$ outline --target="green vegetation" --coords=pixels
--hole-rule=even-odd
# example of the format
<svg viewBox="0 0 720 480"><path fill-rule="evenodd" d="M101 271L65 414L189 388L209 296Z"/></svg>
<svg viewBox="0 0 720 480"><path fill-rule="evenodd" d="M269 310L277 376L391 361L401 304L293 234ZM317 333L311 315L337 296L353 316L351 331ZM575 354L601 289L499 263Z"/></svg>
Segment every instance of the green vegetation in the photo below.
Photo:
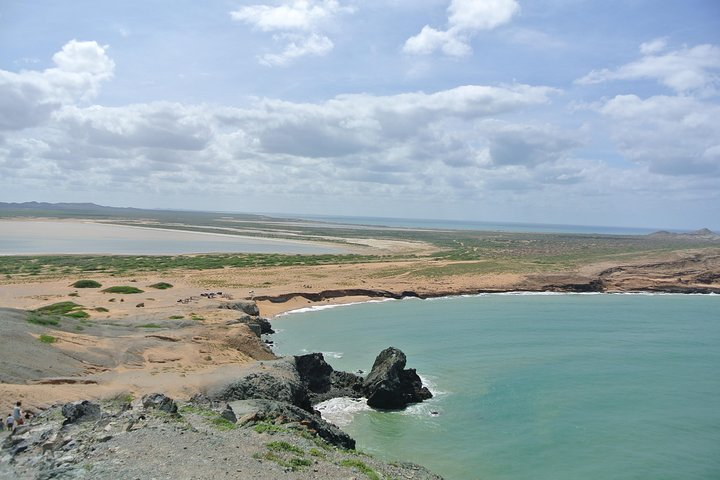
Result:
<svg viewBox="0 0 720 480"><path fill-rule="evenodd" d="M93 280L89 280L85 279L86 280L79 280L74 283L71 285L75 288L99 288L103 285L102 284L98 282Z"/></svg>
<svg viewBox="0 0 720 480"><path fill-rule="evenodd" d="M59 326L60 320L58 316L54 315L47 315L30 312L25 319L30 323L43 326Z"/></svg>
<svg viewBox="0 0 720 480"><path fill-rule="evenodd" d="M68 317L78 319L84 319L89 317L89 314L83 310L84 307L73 302L68 301L64 302L60 302L42 307L30 312L26 318L28 322L38 325L51 326L59 326L61 317Z"/></svg>
<svg viewBox="0 0 720 480"><path fill-rule="evenodd" d="M63 302L59 302L39 308L33 311L38 314L55 315L66 315L83 307L80 305L70 301Z"/></svg>
<svg viewBox="0 0 720 480"><path fill-rule="evenodd" d="M268 433L272 434L281 432L285 432L288 430L283 427L269 423L263 422L257 424L252 428L258 433Z"/></svg>
<svg viewBox="0 0 720 480"><path fill-rule="evenodd" d="M79 293L77 292L72 292L68 294L68 296L73 297L79 297Z"/></svg>
<svg viewBox="0 0 720 480"><path fill-rule="evenodd" d="M313 464L312 460L307 459L303 457L304 453L303 449L283 441L277 441L266 444L268 451L264 454L254 454L255 458L268 460L274 462L283 467L288 468L294 471L298 470Z"/></svg>
<svg viewBox="0 0 720 480"><path fill-rule="evenodd" d="M217 417L211 420L212 425L219 430L223 431L232 430L238 427L236 424L222 417Z"/></svg>
<svg viewBox="0 0 720 480"><path fill-rule="evenodd" d="M148 324L143 324L136 326L139 328L155 329L158 328L164 328L164 327L158 324L154 323L146 323Z"/></svg>
<svg viewBox="0 0 720 480"><path fill-rule="evenodd" d="M265 445L269 450L279 452L286 452L295 453L299 455L304 454L304 451L300 448L284 441L274 441Z"/></svg>
<svg viewBox="0 0 720 480"><path fill-rule="evenodd" d="M190 315L190 319L196 321L204 321L205 319L205 318L194 313L191 313Z"/></svg>
<svg viewBox="0 0 720 480"><path fill-rule="evenodd" d="M173 315L168 318L171 320L175 320L182 319L185 317L182 315Z"/></svg>
<svg viewBox="0 0 720 480"><path fill-rule="evenodd" d="M109 310L107 308L103 307L97 307L93 309L98 312L109 312Z"/></svg>
<svg viewBox="0 0 720 480"><path fill-rule="evenodd" d="M321 458L325 458L326 456L323 452L318 449L313 447L307 452L312 456Z"/></svg>
<svg viewBox="0 0 720 480"><path fill-rule="evenodd" d="M136 287L130 286L115 286L104 289L103 292L107 293L126 294L133 294L144 293L144 291Z"/></svg>
<svg viewBox="0 0 720 480"><path fill-rule="evenodd" d="M379 475L362 461L354 459L341 460L340 465L344 467L351 468L355 469L361 473L365 474L366 476L372 480L380 480Z"/></svg>
<svg viewBox="0 0 720 480"><path fill-rule="evenodd" d="M148 286L151 288L155 288L156 289L163 290L168 289L173 287L173 285L169 283L163 282L159 282Z"/></svg>
<svg viewBox="0 0 720 480"><path fill-rule="evenodd" d="M53 336L45 334L41 334L39 337L39 341L46 344L51 344L56 342L57 338Z"/></svg>

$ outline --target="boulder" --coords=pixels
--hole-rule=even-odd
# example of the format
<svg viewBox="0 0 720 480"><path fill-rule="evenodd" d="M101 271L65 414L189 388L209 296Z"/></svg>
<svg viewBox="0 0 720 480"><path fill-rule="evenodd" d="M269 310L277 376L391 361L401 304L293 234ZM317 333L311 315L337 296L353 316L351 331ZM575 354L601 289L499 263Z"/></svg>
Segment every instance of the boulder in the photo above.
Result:
<svg viewBox="0 0 720 480"><path fill-rule="evenodd" d="M176 402L172 399L161 393L152 393L142 397L142 401L143 407L147 409L152 408L171 414L176 414L178 410Z"/></svg>
<svg viewBox="0 0 720 480"><path fill-rule="evenodd" d="M236 319L228 320L225 325L245 324L249 325L252 329L256 325L259 329L260 334L272 334L276 332L272 328L271 323L267 319L260 317L254 317L246 314Z"/></svg>
<svg viewBox="0 0 720 480"><path fill-rule="evenodd" d="M422 381L414 369L405 369L406 357L404 353L397 348L389 347L381 352L377 357L369 374L363 383L363 391L368 399L367 404L373 408L386 409L403 409L410 403L415 403L432 397L430 391L422 385Z"/></svg>
<svg viewBox="0 0 720 480"><path fill-rule="evenodd" d="M220 416L226 420L227 420L232 423L236 423L237 422L237 418L232 408L229 404L226 404L226 405L225 409L221 412Z"/></svg>
<svg viewBox="0 0 720 480"><path fill-rule="evenodd" d="M65 425L81 421L85 421L96 420L100 418L101 414L100 406L87 400L84 400L80 402L67 403L63 405L61 410L62 414L65 418L63 425Z"/></svg>
<svg viewBox="0 0 720 480"><path fill-rule="evenodd" d="M253 301L238 301L236 302L223 303L219 308L235 310L241 311L248 315L255 316L259 316L259 310L256 303Z"/></svg>

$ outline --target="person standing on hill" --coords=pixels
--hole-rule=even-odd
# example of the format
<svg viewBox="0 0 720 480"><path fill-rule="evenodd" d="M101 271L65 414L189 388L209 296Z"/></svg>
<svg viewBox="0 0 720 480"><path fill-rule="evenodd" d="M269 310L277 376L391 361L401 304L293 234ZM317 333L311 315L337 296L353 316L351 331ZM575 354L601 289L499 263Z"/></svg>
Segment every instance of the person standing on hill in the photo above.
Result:
<svg viewBox="0 0 720 480"><path fill-rule="evenodd" d="M18 401L13 409L12 415L14 420L14 424L17 426L22 425L24 424L24 420L23 413L21 407L21 401Z"/></svg>

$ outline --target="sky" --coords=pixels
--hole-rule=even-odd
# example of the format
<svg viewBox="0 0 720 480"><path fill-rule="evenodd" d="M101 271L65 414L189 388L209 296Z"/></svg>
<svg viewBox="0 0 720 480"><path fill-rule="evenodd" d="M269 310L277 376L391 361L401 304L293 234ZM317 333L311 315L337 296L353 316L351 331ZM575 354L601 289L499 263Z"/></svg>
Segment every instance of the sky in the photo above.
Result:
<svg viewBox="0 0 720 480"><path fill-rule="evenodd" d="M708 0L223 0L201 2L186 0L1 0L0 5L0 201L88 202L116 206L246 212L374 216L691 229L705 227L720 229L720 1Z"/></svg>

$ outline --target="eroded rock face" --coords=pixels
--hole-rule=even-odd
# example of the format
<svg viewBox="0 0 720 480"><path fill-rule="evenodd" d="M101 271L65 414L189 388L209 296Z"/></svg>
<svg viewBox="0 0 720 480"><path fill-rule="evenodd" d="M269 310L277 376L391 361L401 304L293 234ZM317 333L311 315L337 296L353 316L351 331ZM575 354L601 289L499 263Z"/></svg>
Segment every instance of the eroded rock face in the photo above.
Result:
<svg viewBox="0 0 720 480"><path fill-rule="evenodd" d="M241 311L246 314L252 316L259 316L260 313L256 303L253 301L235 301L237 302L224 303L218 308L222 308Z"/></svg>
<svg viewBox="0 0 720 480"><path fill-rule="evenodd" d="M422 381L414 369L405 369L406 357L404 353L396 348L390 347L382 351L377 357L371 371L363 383L363 388L369 406L381 409L403 409L410 403L416 403L432 397L430 391L422 385Z"/></svg>

